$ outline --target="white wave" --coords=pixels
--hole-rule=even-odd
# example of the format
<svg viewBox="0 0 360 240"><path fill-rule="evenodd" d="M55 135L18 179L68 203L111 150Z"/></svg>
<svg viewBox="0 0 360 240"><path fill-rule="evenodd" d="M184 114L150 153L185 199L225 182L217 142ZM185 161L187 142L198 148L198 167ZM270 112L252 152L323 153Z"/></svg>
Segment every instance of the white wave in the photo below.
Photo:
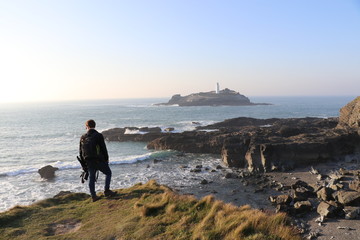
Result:
<svg viewBox="0 0 360 240"><path fill-rule="evenodd" d="M138 130L133 130L126 128L125 131L124 135L125 134L146 134L149 132L145 132Z"/></svg>
<svg viewBox="0 0 360 240"><path fill-rule="evenodd" d="M216 132L220 130L218 129L202 129L197 131L210 132Z"/></svg>
<svg viewBox="0 0 360 240"><path fill-rule="evenodd" d="M151 158L152 153L146 153L148 154L133 156L131 156L124 158L118 160L110 161L110 164L118 165L119 164L128 164L135 163L139 161L142 161L147 160Z"/></svg>
<svg viewBox="0 0 360 240"><path fill-rule="evenodd" d="M162 151L152 152L140 155L133 155L110 159L109 165L129 164L132 164L140 161L151 160L151 159L167 157L175 153L174 151L169 150L167 151ZM50 165L59 169L59 170L76 169L80 169L81 167L80 163L75 160L70 162L68 161L58 161L47 165ZM37 170L44 166L38 166L40 167L31 168L17 169L1 172L0 173L0 177L12 176L16 176L24 174L33 173L37 172Z"/></svg>
<svg viewBox="0 0 360 240"><path fill-rule="evenodd" d="M33 173L38 171L38 169L32 168L26 168L28 169L23 169L12 171L5 173L3 174L6 174L8 176L16 176L22 174Z"/></svg>

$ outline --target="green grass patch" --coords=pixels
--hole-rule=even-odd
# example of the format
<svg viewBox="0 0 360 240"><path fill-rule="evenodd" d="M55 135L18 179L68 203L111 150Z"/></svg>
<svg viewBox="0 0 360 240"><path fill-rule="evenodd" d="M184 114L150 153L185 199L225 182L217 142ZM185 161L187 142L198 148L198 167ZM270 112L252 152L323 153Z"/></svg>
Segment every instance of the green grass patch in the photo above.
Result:
<svg viewBox="0 0 360 240"><path fill-rule="evenodd" d="M96 202L92 202L89 195L80 193L74 193L44 200L25 207L18 206L5 212L0 213L0 233L1 239L22 240L34 239L38 240L49 239L64 239L112 240L116 239L121 240L171 239L178 240L192 239L197 240L225 239L266 240L298 240L302 239L290 225L285 214L271 214L252 209L248 206L238 207L215 200L211 195L198 200L191 196L179 195L165 186L158 185L154 180L144 184L137 184L130 188L116 190L117 196L109 199L103 198Z"/></svg>

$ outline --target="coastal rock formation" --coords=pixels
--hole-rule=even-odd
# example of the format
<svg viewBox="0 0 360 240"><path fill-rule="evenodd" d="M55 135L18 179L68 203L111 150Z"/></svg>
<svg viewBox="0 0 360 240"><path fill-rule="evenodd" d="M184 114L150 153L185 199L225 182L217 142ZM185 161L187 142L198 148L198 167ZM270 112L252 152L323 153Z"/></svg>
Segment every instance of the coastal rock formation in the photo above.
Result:
<svg viewBox="0 0 360 240"><path fill-rule="evenodd" d="M358 129L360 128L360 96L355 99L342 108L340 109L339 126L340 127L348 127Z"/></svg>
<svg viewBox="0 0 360 240"><path fill-rule="evenodd" d="M155 105L168 105L191 106L222 106L220 105L236 106L259 105L255 103L250 102L249 98L237 92L226 88L226 89L217 92L215 91L195 93L186 96L182 96L179 94L174 95L167 103L160 103ZM264 105L266 104L261 104Z"/></svg>
<svg viewBox="0 0 360 240"><path fill-rule="evenodd" d="M241 168L247 168L251 171L262 172L292 169L301 166L312 165L330 160L343 160L360 152L360 136L357 128L359 113L359 97L342 109L340 123L338 118L296 118L280 119L276 118L266 119L258 119L242 117L228 120L203 127L199 126L195 131L189 131L181 133L162 132L157 131L144 134L125 134L127 130L121 128L113 129L103 132L107 140L114 141L142 141L149 142L147 146L149 149L162 150L172 149L184 152L221 154L223 162L230 167Z"/></svg>
<svg viewBox="0 0 360 240"><path fill-rule="evenodd" d="M39 175L40 173L41 178L48 179L53 179L55 176L55 171L56 171L59 169L55 167L50 166L52 165L48 165L44 167L43 167L38 170Z"/></svg>
<svg viewBox="0 0 360 240"><path fill-rule="evenodd" d="M315 118L273 119L268 119L236 118L205 127L209 129L218 129L219 131L211 132L201 131L202 127L195 131L176 134L172 134L153 140L148 144L148 148L157 150L172 149L186 152L201 153L221 153L223 161L230 167L242 168L246 167L251 171L258 171L285 170L309 164L314 164L330 160L335 160L341 158L346 155L355 153L359 147L360 141L360 136L355 132L351 132L335 128L338 122L336 118L323 119Z"/></svg>

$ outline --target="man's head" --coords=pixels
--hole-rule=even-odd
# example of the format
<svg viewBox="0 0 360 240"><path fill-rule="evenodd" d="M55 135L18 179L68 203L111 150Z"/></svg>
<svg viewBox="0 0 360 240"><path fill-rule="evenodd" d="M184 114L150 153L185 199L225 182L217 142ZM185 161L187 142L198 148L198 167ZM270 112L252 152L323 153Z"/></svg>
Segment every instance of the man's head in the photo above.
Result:
<svg viewBox="0 0 360 240"><path fill-rule="evenodd" d="M87 129L95 128L96 124L94 120L91 119L87 121L86 122L85 124Z"/></svg>

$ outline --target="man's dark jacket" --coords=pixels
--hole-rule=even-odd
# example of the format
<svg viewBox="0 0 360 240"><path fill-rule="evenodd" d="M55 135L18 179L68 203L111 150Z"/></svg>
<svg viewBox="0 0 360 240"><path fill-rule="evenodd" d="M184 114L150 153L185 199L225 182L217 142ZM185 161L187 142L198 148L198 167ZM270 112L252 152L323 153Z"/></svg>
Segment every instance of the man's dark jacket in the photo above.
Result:
<svg viewBox="0 0 360 240"><path fill-rule="evenodd" d="M108 152L106 147L103 135L94 129L89 129L86 134L82 135L82 136L80 140L79 155L80 153L81 158L85 160L88 166L88 167L92 168L96 167L96 162L99 161L104 161L108 162L109 160ZM97 146L98 145L100 148L100 156L98 159L90 158L85 158L82 151L82 143L81 139L85 138L85 137L89 136L94 137Z"/></svg>

